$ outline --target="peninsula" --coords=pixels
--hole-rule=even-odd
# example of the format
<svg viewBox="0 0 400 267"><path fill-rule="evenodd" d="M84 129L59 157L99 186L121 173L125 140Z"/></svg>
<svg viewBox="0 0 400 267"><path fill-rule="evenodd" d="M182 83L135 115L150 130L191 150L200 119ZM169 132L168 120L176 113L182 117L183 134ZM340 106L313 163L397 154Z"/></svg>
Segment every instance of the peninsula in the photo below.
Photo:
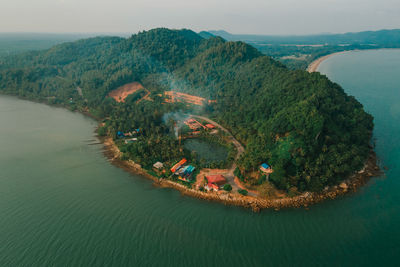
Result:
<svg viewBox="0 0 400 267"><path fill-rule="evenodd" d="M160 186L173 187L190 196L258 209L304 206L354 190L378 170L371 144L373 119L355 98L347 95L341 87L318 73L309 73L303 70L292 70L244 42L227 41L220 37L209 36L205 37L190 30L173 30L161 28L138 33L129 38L111 37L97 37L58 45L46 50L29 52L2 58L0 62L0 93L14 95L83 112L99 120L98 134L106 145L105 153L115 164L153 179ZM187 140L197 140L225 151L226 156L216 159L209 156L215 153L214 149L203 150L187 148Z"/></svg>

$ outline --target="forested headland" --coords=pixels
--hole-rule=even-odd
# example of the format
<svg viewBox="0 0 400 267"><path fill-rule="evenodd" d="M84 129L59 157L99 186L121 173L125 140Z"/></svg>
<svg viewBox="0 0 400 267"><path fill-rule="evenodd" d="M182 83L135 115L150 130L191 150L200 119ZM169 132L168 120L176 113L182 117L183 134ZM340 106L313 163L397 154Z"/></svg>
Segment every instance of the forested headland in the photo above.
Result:
<svg viewBox="0 0 400 267"><path fill-rule="evenodd" d="M302 70L291 70L283 64L261 53L254 47L239 41L227 41L220 37L199 35L190 30L172 30L161 28L134 34L130 38L112 37L98 37L60 44L46 50L29 52L5 57L0 60L0 92L52 104L62 105L70 109L89 113L105 123L99 130L100 134L116 137L117 131L141 130L137 142L127 145L122 152L126 158L130 158L147 168L157 161L173 162L184 156L189 156L171 133L171 126L162 119L166 113L179 111L205 114L227 128L245 147L245 152L238 161L238 172L245 177L256 171L262 162L267 162L275 169L269 180L279 189L288 190L295 188L300 191L321 191L325 186L336 184L362 168L370 150L370 142L374 118L365 112L362 105L353 97L347 95L341 87L319 73L308 73ZM140 82L150 93L149 100L137 101L140 95L134 94L128 97L125 102L118 102L107 96L111 91L129 82ZM203 108L196 108L180 103L164 103L163 91L173 90L192 94L216 101L207 102Z"/></svg>

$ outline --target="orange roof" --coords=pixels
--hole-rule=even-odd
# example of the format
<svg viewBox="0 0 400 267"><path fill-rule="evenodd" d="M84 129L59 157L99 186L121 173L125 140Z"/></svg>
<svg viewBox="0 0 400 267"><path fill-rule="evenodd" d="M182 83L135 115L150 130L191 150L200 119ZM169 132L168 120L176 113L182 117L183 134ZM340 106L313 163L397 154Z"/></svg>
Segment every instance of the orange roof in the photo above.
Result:
<svg viewBox="0 0 400 267"><path fill-rule="evenodd" d="M184 158L176 164L171 168L171 172L175 173L174 172L182 165L185 164L187 160Z"/></svg>
<svg viewBox="0 0 400 267"><path fill-rule="evenodd" d="M205 126L208 128L213 129L216 127L212 124L206 124Z"/></svg>
<svg viewBox="0 0 400 267"><path fill-rule="evenodd" d="M206 178L209 184L210 183L218 184L222 184L226 183L226 181L225 177L219 174L217 175L210 175L206 176Z"/></svg>

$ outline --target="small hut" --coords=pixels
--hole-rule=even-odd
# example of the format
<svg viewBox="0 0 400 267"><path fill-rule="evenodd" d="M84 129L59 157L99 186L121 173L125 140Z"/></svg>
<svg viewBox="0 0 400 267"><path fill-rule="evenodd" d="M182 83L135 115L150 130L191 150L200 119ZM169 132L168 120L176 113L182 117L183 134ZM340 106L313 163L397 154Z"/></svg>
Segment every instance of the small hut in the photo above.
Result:
<svg viewBox="0 0 400 267"><path fill-rule="evenodd" d="M266 163L262 163L264 164L261 164L260 169L261 171L267 174L271 174L273 171L270 165Z"/></svg>
<svg viewBox="0 0 400 267"><path fill-rule="evenodd" d="M157 162L153 164L153 168L158 171L161 171L159 170L163 169L164 165L163 167L163 163L159 162Z"/></svg>

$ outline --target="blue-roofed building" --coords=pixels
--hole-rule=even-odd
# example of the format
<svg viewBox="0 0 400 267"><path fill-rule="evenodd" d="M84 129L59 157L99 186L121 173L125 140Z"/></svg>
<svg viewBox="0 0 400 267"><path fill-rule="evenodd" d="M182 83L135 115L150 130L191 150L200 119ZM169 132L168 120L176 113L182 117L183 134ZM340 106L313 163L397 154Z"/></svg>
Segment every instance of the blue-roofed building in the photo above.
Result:
<svg viewBox="0 0 400 267"><path fill-rule="evenodd" d="M269 174L273 172L273 171L270 165L266 163L262 163L260 167L260 170L265 173Z"/></svg>
<svg viewBox="0 0 400 267"><path fill-rule="evenodd" d="M270 168L270 167L267 163L263 163L261 166L266 169Z"/></svg>

